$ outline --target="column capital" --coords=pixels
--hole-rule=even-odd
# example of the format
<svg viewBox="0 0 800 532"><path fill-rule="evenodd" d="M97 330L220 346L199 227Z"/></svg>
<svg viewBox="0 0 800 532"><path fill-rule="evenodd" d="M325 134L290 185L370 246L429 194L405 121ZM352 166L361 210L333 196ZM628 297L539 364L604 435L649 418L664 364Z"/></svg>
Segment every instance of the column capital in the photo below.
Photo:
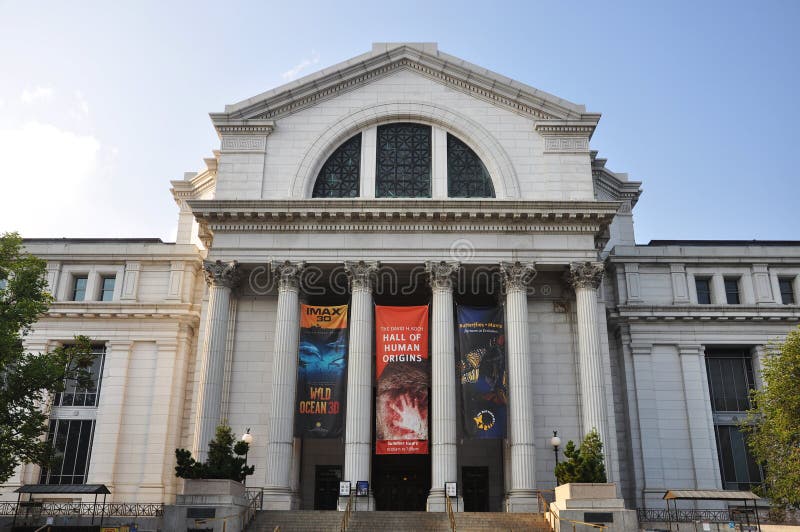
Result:
<svg viewBox="0 0 800 532"><path fill-rule="evenodd" d="M238 261L224 262L220 260L212 261L203 260L203 268L206 278L207 283L211 286L223 286L229 288L235 288L239 283L241 277L241 273Z"/></svg>
<svg viewBox="0 0 800 532"><path fill-rule="evenodd" d="M296 290L299 288L299 277L306 265L304 261L298 262L286 261L271 261L271 272L278 277L279 287L279 291Z"/></svg>
<svg viewBox="0 0 800 532"><path fill-rule="evenodd" d="M587 262L574 262L570 264L568 276L568 280L574 289L581 288L588 288L597 289L602 281L605 268L603 262Z"/></svg>
<svg viewBox="0 0 800 532"><path fill-rule="evenodd" d="M508 262L502 261L500 267L504 286L507 292L512 290L519 291L525 291L529 282L533 280L537 274L535 266L532 262Z"/></svg>
<svg viewBox="0 0 800 532"><path fill-rule="evenodd" d="M461 264L457 261L453 262L439 261L441 262L430 261L425 262L425 270L428 274L431 287L435 290L437 289L452 290L452 276L460 270Z"/></svg>
<svg viewBox="0 0 800 532"><path fill-rule="evenodd" d="M348 275L351 291L358 289L367 290L372 290L371 282L373 277L380 267L380 263L376 261L348 261L344 261L344 268Z"/></svg>

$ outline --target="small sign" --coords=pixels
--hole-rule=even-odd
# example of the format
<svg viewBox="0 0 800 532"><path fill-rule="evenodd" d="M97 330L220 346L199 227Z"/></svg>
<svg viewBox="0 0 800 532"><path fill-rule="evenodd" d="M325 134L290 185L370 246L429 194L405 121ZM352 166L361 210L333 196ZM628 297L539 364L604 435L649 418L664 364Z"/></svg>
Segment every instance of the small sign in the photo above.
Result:
<svg viewBox="0 0 800 532"><path fill-rule="evenodd" d="M350 495L351 487L351 482L349 481L340 481L339 484L339 496L343 496L346 497Z"/></svg>
<svg viewBox="0 0 800 532"><path fill-rule="evenodd" d="M119 532L119 528L117 527L103 527L102 529L101 527L101 532Z"/></svg>
<svg viewBox="0 0 800 532"><path fill-rule="evenodd" d="M609 523L613 523L613 512L584 512L584 521L590 523L596 524Z"/></svg>
<svg viewBox="0 0 800 532"><path fill-rule="evenodd" d="M369 490L369 481L356 481L356 495L359 497L364 497L368 496Z"/></svg>
<svg viewBox="0 0 800 532"><path fill-rule="evenodd" d="M457 497L457 483L455 482L446 482L445 485L445 493L447 497Z"/></svg>
<svg viewBox="0 0 800 532"><path fill-rule="evenodd" d="M211 519L215 518L216 514L216 509L212 507L190 507L186 509L186 518L191 519Z"/></svg>
<svg viewBox="0 0 800 532"><path fill-rule="evenodd" d="M702 528L704 532L710 532L711 528L711 527L710 523L706 522L703 522L702 524Z"/></svg>
<svg viewBox="0 0 800 532"><path fill-rule="evenodd" d="M730 529L734 529L735 527L735 522L731 521L728 524L728 528Z"/></svg>

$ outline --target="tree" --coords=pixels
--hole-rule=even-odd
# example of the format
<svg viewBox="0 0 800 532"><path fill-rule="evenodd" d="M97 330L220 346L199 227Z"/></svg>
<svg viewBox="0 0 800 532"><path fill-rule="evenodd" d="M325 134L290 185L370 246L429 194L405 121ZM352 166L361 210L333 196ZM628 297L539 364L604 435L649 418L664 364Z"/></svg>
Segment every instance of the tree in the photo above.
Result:
<svg viewBox="0 0 800 532"><path fill-rule="evenodd" d="M781 508L800 508L800 327L790 331L784 342L770 345L763 361L762 374L763 389L751 391L752 406L745 421L740 427L747 437L747 443L756 461L765 465L765 478L760 494L770 499L773 504Z"/></svg>
<svg viewBox="0 0 800 532"><path fill-rule="evenodd" d="M246 466L246 455L249 450L249 444L241 440L237 441L229 426L222 424L216 428L215 438L209 444L208 460L204 462L198 462L191 456L191 452L185 449L175 449L177 464L175 468L177 477L188 479L228 479L240 482L244 480L246 476L252 475L254 471L254 466Z"/></svg>
<svg viewBox="0 0 800 532"><path fill-rule="evenodd" d="M30 353L25 350L23 340L31 331L34 323L49 307L53 298L47 291L45 261L22 252L22 239L15 233L0 234L0 483L7 481L21 463L34 463L47 467L52 461L52 444L41 437L46 433L48 417L46 412L50 392L62 392L69 381L76 381L81 387L89 387L91 383L88 369L92 364L91 344L87 337L76 337L72 345L59 347L46 353Z"/></svg>
<svg viewBox="0 0 800 532"><path fill-rule="evenodd" d="M603 445L597 432L594 428L590 433L586 435L580 447L576 448L574 442L570 440L565 447L564 454L567 459L556 465L555 475L559 485L573 482L596 483L605 483L607 480L602 449Z"/></svg>

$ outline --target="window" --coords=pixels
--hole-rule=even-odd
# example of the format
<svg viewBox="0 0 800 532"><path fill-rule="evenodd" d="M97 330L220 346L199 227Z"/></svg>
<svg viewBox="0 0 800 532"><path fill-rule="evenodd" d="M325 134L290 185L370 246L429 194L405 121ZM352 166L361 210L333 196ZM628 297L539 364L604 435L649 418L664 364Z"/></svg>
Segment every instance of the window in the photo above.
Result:
<svg viewBox="0 0 800 532"><path fill-rule="evenodd" d="M64 391L56 394L54 400L53 407L68 406L92 407L97 406L99 395L104 359L104 347L98 347L94 349L95 358L92 365L88 370L91 375L91 385L87 388L78 387L77 383L73 381L67 382Z"/></svg>
<svg viewBox="0 0 800 532"><path fill-rule="evenodd" d="M789 278L779 278L779 286L781 297L781 303L789 305L795 304L794 294L793 289L793 279Z"/></svg>
<svg viewBox="0 0 800 532"><path fill-rule="evenodd" d="M40 484L85 484L89 465L95 422L91 420L61 419L50 420L48 435L48 441L52 443L55 453L55 461L51 469L42 469L40 480Z"/></svg>
<svg viewBox="0 0 800 532"><path fill-rule="evenodd" d="M112 301L113 299L115 284L116 276L103 276L101 279L101 284L100 301Z"/></svg>
<svg viewBox="0 0 800 532"><path fill-rule="evenodd" d="M725 278L724 283L726 295L726 300L728 304L740 304L739 289L739 278Z"/></svg>
<svg viewBox="0 0 800 532"><path fill-rule="evenodd" d="M713 410L731 412L745 411L750 408L749 391L754 388L754 382L751 356L748 349L713 349L706 352L707 373Z"/></svg>
<svg viewBox="0 0 800 532"><path fill-rule="evenodd" d="M737 426L738 419L750 406L749 393L754 387L751 350L747 348L707 348L706 353L706 365L720 470L724 489L747 490L762 481L762 472L747 448L744 436Z"/></svg>
<svg viewBox="0 0 800 532"><path fill-rule="evenodd" d="M350 198L359 196L360 178L361 144L361 134L359 133L340 146L327 160L317 176L312 196L316 198Z"/></svg>
<svg viewBox="0 0 800 532"><path fill-rule="evenodd" d="M483 163L473 150L455 136L448 134L447 141L448 197L460 197L491 198L495 197L493 185L489 174Z"/></svg>
<svg viewBox="0 0 800 532"><path fill-rule="evenodd" d="M750 490L756 485L760 484L762 480L762 473L761 469L752 456L747 447L745 437L736 425L716 425L715 429L723 488L730 490Z"/></svg>
<svg viewBox="0 0 800 532"><path fill-rule="evenodd" d="M85 301L86 290L88 281L88 276L86 275L73 276L73 285L72 296L71 300L76 301Z"/></svg>
<svg viewBox="0 0 800 532"><path fill-rule="evenodd" d="M377 127L376 180L376 198L420 198L431 197L431 126L411 123L395 123Z"/></svg>
<svg viewBox="0 0 800 532"><path fill-rule="evenodd" d="M696 278L695 281L697 297L699 304L711 304L711 297L710 278Z"/></svg>

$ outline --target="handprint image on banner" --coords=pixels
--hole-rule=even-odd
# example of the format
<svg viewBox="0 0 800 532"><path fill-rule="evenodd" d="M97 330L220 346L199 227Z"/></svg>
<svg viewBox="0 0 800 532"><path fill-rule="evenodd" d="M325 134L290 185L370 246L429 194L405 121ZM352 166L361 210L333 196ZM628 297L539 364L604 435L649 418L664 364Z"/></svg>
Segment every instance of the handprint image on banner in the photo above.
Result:
<svg viewBox="0 0 800 532"><path fill-rule="evenodd" d="M504 438L506 434L507 402L507 379L503 307L472 307L457 305L458 333L458 356L457 365L460 378L462 396L464 428L467 435L474 438L485 439Z"/></svg>
<svg viewBox="0 0 800 532"><path fill-rule="evenodd" d="M428 305L404 307L376 306L376 454L428 454L428 392L430 384L428 353Z"/></svg>
<svg viewBox="0 0 800 532"><path fill-rule="evenodd" d="M343 427L343 408L346 395L345 384L347 365L347 305L335 306L313 306L302 304L301 309L301 324L299 344L297 383L297 402L295 414L295 436L311 438L333 438L341 436Z"/></svg>

